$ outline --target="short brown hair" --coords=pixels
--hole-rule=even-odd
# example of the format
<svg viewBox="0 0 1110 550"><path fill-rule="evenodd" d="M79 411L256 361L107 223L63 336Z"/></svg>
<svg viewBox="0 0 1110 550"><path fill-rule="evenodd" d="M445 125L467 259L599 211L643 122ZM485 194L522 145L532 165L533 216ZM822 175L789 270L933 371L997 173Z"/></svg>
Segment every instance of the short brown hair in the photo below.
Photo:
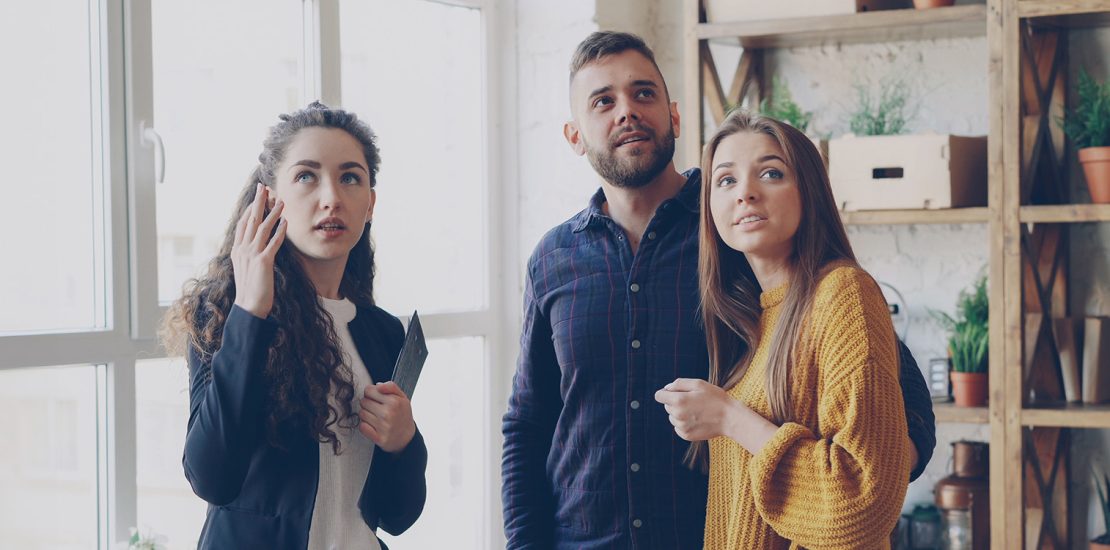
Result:
<svg viewBox="0 0 1110 550"><path fill-rule="evenodd" d="M576 75L584 66L608 56L618 54L630 50L638 52L650 61L662 78L662 74L656 62L653 52L639 36L630 33L611 31L598 31L591 34L577 46L570 63L570 73L569 78L571 82ZM666 84L664 80L663 85L666 90Z"/></svg>

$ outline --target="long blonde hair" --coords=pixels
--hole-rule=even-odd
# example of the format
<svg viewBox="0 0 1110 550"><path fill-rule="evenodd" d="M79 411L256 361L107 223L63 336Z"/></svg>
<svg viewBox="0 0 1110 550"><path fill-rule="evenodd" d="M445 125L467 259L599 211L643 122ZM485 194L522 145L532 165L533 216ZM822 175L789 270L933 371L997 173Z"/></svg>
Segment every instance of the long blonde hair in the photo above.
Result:
<svg viewBox="0 0 1110 550"><path fill-rule="evenodd" d="M760 338L759 320L762 312L759 299L760 289L743 254L726 245L717 231L710 207L712 161L718 146L726 137L742 132L768 135L778 143L784 153L786 165L794 171L801 200L801 220L793 239L793 250L788 262L790 283L771 339L766 370L766 391L773 422L780 425L793 419L790 386L790 374L803 332L804 320L811 307L820 273L830 262L845 260L857 263L838 212L823 159L811 140L794 127L777 120L740 110L731 112L705 146L701 164L702 179L698 274L703 318L710 361L709 382L728 390L736 385L747 371ZM704 468L708 460L708 448L704 441L693 443L686 457L688 464Z"/></svg>

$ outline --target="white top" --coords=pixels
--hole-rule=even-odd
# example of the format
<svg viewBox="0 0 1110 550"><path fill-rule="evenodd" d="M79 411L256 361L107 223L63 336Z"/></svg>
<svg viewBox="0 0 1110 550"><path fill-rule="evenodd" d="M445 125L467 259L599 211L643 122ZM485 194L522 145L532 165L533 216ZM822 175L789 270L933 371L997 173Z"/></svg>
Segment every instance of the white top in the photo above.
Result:
<svg viewBox="0 0 1110 550"><path fill-rule="evenodd" d="M374 533L363 519L358 507L358 501L366 481L373 455L374 445L354 427L341 427L338 423L331 426L341 445L340 455L335 455L330 443L320 443L318 488L308 538L308 550L380 550L380 546ZM353 411L357 412L365 387L373 382L358 353L347 325L356 316L356 306L347 299L335 300L319 297L324 309L330 314L344 353L345 362L353 372ZM328 399L334 404L335 394L333 387ZM341 424L350 425L351 421L345 421Z"/></svg>

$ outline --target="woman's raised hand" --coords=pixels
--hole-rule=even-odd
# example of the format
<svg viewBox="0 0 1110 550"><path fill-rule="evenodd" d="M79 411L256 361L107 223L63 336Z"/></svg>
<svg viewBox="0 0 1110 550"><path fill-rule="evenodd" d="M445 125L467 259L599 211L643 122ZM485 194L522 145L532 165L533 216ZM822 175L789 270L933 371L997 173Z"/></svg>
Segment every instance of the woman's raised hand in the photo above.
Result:
<svg viewBox="0 0 1110 550"><path fill-rule="evenodd" d="M258 317L266 318L272 309L274 298L274 268L275 256L285 237L287 224L280 217L284 204L279 199L269 214L264 214L269 197L269 189L258 182L254 200L243 213L236 227L235 238L231 253L236 291L235 304ZM272 231L277 224L277 232Z"/></svg>

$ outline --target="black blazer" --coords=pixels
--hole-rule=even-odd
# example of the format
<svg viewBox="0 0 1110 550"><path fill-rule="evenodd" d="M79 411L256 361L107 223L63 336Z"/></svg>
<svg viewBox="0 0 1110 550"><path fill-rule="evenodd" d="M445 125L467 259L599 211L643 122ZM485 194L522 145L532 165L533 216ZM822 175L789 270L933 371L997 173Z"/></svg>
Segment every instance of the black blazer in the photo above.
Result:
<svg viewBox="0 0 1110 550"><path fill-rule="evenodd" d="M190 413L183 460L184 472L195 493L209 503L206 521L199 540L198 548L251 548L306 549L318 483L320 443L302 431L279 435L287 448L281 449L268 443L265 418L266 383L264 369L277 326L234 305L224 325L222 345L209 362L202 361L196 349L189 349L190 391ZM408 529L422 512L426 497L427 450L419 430L407 447L394 455L377 449L358 504L362 517L376 533L378 526L394 536ZM399 320L378 307L360 308L348 326L359 353L374 382L389 380L405 334Z"/></svg>

